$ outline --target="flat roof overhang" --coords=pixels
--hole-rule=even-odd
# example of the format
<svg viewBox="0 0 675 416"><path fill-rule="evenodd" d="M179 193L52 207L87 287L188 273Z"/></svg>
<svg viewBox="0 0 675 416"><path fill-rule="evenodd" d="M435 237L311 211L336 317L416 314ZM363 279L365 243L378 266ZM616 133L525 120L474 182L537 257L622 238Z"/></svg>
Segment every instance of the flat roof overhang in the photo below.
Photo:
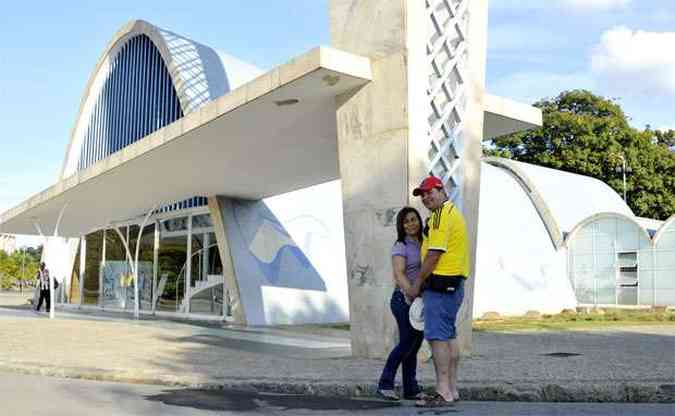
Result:
<svg viewBox="0 0 675 416"><path fill-rule="evenodd" d="M114 154L67 178L0 215L0 232L16 234L36 234L35 222L39 223L44 234L52 234L60 212L66 206L58 231L59 236L77 237L117 221L138 217L157 204L183 200L195 196L225 195L245 199L258 199L299 189L339 178L335 97L363 86L373 78L369 59L321 46L274 69Z"/></svg>
<svg viewBox="0 0 675 416"><path fill-rule="evenodd" d="M542 126L543 120L541 109L535 107L502 97L486 94L485 100L483 136L483 140L488 140L521 131L537 128Z"/></svg>

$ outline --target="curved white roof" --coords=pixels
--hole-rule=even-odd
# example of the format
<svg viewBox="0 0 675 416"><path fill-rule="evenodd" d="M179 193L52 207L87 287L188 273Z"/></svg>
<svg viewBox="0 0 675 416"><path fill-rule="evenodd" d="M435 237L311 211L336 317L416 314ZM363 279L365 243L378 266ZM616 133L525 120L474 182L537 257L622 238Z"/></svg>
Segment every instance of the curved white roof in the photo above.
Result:
<svg viewBox="0 0 675 416"><path fill-rule="evenodd" d="M181 35L154 26L144 21L145 26L153 29L159 36L159 41L165 45L169 56L166 63L171 74L185 114L194 111L207 102L215 99L255 78L265 72L256 67L240 60L226 53L201 44ZM141 33L147 34L147 30Z"/></svg>
<svg viewBox="0 0 675 416"><path fill-rule="evenodd" d="M103 87L110 66L114 59L128 41L137 36L144 35L148 37L157 49L169 73L177 94L183 114L187 115L207 103L220 97L262 74L262 70L233 57L170 31L164 30L142 20L133 20L121 28L112 38L95 67L83 92L79 110L67 150L61 176L62 179L75 173L83 137L92 112Z"/></svg>
<svg viewBox="0 0 675 416"><path fill-rule="evenodd" d="M513 162L529 177L545 200L561 231L568 232L579 222L589 216L601 212L614 212L634 218L633 212L616 192L604 182L594 178L520 162Z"/></svg>
<svg viewBox="0 0 675 416"><path fill-rule="evenodd" d="M507 165L514 174L527 181L545 204L548 211L561 232L569 232L581 221L593 215L601 212L622 214L629 217L634 217L633 212L616 192L606 184L597 179L567 172L501 158L488 158L488 163L494 162Z"/></svg>

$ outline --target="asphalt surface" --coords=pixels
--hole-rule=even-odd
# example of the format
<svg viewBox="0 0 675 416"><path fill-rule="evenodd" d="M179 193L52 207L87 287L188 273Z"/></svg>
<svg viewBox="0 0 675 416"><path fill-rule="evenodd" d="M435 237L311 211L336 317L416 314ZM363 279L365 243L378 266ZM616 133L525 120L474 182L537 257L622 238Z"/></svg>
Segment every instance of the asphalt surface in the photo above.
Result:
<svg viewBox="0 0 675 416"><path fill-rule="evenodd" d="M643 416L672 416L675 412L675 404L597 404L551 403L461 402L452 408L440 409L416 409L413 402L393 403L371 400L352 400L339 398L270 394L261 394L253 392L172 388L148 385L87 381L0 373L0 413L8 415L56 416L125 415L262 415L373 415L493 415L498 414L521 415L598 415L639 414Z"/></svg>
<svg viewBox="0 0 675 416"><path fill-rule="evenodd" d="M57 310L57 319L50 321L44 313L38 314L22 306L7 304L6 298L0 298L0 371L74 378L202 388L253 389L257 391L325 396L371 396L384 361L351 357L347 331L321 328L235 328L206 323L200 324L168 321L153 318L136 321L111 313L76 313ZM460 363L460 392L465 400L543 401L664 402L675 400L675 325L604 330L555 332L474 333L475 352ZM425 386L433 386L434 374L431 362L419 362L418 377Z"/></svg>

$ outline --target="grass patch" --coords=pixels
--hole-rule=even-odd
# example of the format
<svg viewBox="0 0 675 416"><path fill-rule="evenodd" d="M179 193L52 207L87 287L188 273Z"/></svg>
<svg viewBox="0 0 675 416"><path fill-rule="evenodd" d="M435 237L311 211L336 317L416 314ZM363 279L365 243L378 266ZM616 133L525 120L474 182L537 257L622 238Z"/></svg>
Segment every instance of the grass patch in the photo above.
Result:
<svg viewBox="0 0 675 416"><path fill-rule="evenodd" d="M479 332L530 330L566 330L645 325L675 325L675 311L656 312L641 310L615 310L609 309L575 314L569 313L552 315L544 314L541 318L509 317L503 317L498 319L488 320L473 319L473 330ZM310 325L322 328L338 330L349 331L351 327L349 323L338 323L336 324Z"/></svg>
<svg viewBox="0 0 675 416"><path fill-rule="evenodd" d="M583 313L570 313L550 315L543 315L539 318L511 317L503 317L498 319L484 320L478 319L473 321L473 329L478 332L483 331L543 330L567 330L625 326L665 324L670 325L675 325L675 313L671 311L663 311L659 312L642 310L633 310L601 309Z"/></svg>
<svg viewBox="0 0 675 416"><path fill-rule="evenodd" d="M349 331L351 329L351 325L348 323L340 323L338 324L332 324L326 325L330 328L333 329Z"/></svg>

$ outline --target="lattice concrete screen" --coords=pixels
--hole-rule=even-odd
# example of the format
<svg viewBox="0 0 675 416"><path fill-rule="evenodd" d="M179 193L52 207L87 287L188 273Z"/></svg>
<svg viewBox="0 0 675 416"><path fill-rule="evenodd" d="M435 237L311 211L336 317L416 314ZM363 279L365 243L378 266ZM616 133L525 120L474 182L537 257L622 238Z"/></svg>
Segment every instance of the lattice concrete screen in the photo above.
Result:
<svg viewBox="0 0 675 416"><path fill-rule="evenodd" d="M466 35L469 17L468 7L470 0L426 0L426 10L429 18L428 23L427 52L429 78L427 88L427 93L429 105L428 132L430 143L428 155L429 159L429 171L443 180L450 192L450 198L461 207L462 203L461 188L463 176L462 160L463 148L463 118L466 107L466 92L465 83L468 52Z"/></svg>

